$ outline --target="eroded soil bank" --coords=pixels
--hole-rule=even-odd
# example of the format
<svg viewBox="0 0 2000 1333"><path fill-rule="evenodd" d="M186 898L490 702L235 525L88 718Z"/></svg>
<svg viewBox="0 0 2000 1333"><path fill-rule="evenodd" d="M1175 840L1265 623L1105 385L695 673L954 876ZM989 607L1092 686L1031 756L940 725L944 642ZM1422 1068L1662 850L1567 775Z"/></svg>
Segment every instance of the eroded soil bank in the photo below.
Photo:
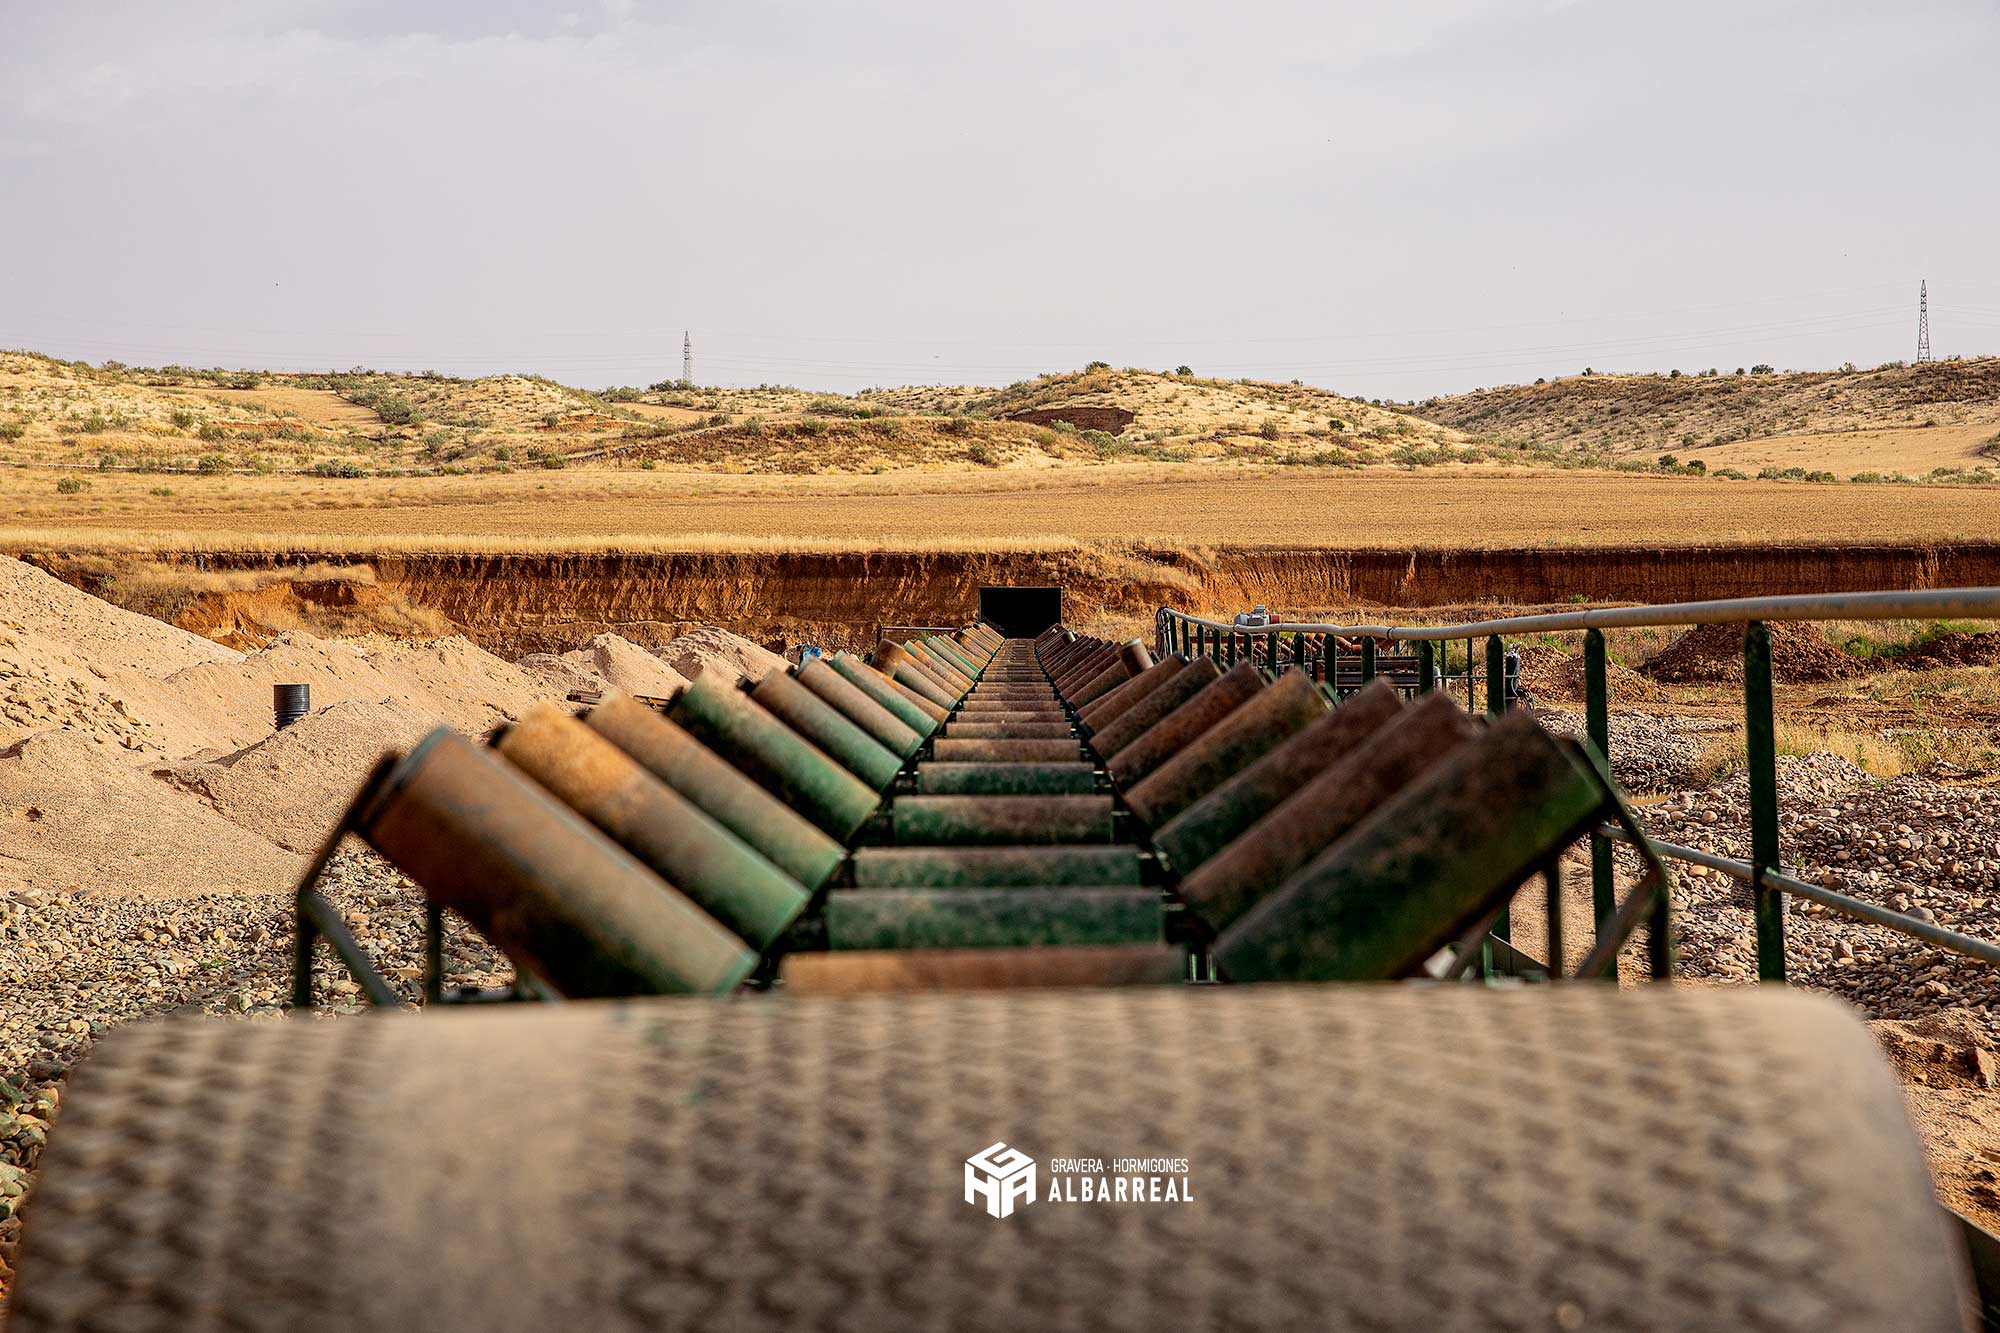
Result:
<svg viewBox="0 0 2000 1333"><path fill-rule="evenodd" d="M1264 604L1291 616L1351 611L1356 608L1525 607L1580 602L1663 602L1763 595L2000 584L2000 540L1939 543L1486 549L1345 550L1297 547L1212 548L1141 544L988 551L388 554L157 553L145 556L23 552L24 558L101 597L235 646L253 646L288 628L347 635L461 632L501 655L568 650L607 630L642 643L658 643L696 624L720 625L760 640L856 645L870 640L878 623L957 623L973 614L982 584L1061 585L1070 624L1142 629L1162 604L1212 615Z"/></svg>

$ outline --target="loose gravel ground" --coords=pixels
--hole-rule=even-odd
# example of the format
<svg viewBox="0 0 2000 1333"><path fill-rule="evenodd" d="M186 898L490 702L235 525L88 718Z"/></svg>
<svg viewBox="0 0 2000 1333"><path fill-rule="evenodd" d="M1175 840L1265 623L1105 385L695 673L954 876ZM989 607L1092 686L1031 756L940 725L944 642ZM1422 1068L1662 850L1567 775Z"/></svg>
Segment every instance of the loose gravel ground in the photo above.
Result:
<svg viewBox="0 0 2000 1333"><path fill-rule="evenodd" d="M0 1292L4 1292L18 1238L18 1211L70 1068L96 1037L118 1024L185 1011L234 1016L250 1021L278 1021L290 1000L293 926L291 894L226 894L164 898L22 889L0 899L0 1101ZM412 1005L420 994L423 959L423 896L415 885L369 851L337 855L321 885L386 975ZM445 960L447 984L493 986L511 981L511 966L479 936L447 916ZM335 1016L361 1011L360 990L323 949L315 977L316 1003Z"/></svg>

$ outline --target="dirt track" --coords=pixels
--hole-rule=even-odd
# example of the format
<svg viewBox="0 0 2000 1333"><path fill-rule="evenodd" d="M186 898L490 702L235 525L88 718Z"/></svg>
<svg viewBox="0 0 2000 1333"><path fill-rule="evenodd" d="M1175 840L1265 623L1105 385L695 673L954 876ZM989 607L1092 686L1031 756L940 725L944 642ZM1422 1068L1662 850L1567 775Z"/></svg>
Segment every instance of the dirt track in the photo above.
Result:
<svg viewBox="0 0 2000 1333"><path fill-rule="evenodd" d="M746 477L604 469L394 480L325 481L283 476L177 480L166 498L153 494L158 478L137 474L100 474L85 500L55 495L46 477L0 478L5 546L244 546L348 550L481 550L797 547L830 543L874 549L911 545L971 549L1002 545L1149 540L1185 546L1317 546L1376 549L1689 545L1724 542L1818 543L1833 533L1848 541L1938 542L1974 538L2000 530L2000 488L1976 486L1861 486L1585 473L1255 467L1220 465L1106 466L1090 470L886 474L881 476Z"/></svg>

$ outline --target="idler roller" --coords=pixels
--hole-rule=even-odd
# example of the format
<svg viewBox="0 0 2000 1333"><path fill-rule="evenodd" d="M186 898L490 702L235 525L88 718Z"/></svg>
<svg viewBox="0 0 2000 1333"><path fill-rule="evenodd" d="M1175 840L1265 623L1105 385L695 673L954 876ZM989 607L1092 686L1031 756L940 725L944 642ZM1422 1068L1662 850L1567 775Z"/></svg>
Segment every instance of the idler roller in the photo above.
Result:
<svg viewBox="0 0 2000 1333"><path fill-rule="evenodd" d="M845 859L845 847L652 708L623 693L610 693L583 718L586 725L613 743L699 809L755 849L810 892L824 882Z"/></svg>
<svg viewBox="0 0 2000 1333"><path fill-rule="evenodd" d="M955 706L961 696L961 692L950 689L926 667L900 645L885 642L876 646L874 666L935 705L948 711Z"/></svg>
<svg viewBox="0 0 2000 1333"><path fill-rule="evenodd" d="M1201 657L1194 660L1116 718L1091 734L1091 745L1099 756L1107 759L1114 756L1156 723L1199 693L1224 673L1211 658Z"/></svg>
<svg viewBox="0 0 2000 1333"><path fill-rule="evenodd" d="M1962 1248L1935 1196L1896 1081L1855 1013L1825 996L1771 988L1211 987L812 998L810 990L1068 986L1179 979L1176 950L1128 949L907 951L788 956L778 994L718 1002L669 999L320 1022L162 1021L116 1027L71 1076L26 1216L12 1333L154 1328L661 1331L1131 1329L1599 1330L1957 1333L1972 1307ZM1183 1156L1188 1203L1096 1204L1051 1200L1055 1155ZM965 1163L1003 1138L1037 1163L1037 1198L1000 1219L964 1190Z"/></svg>
<svg viewBox="0 0 2000 1333"><path fill-rule="evenodd" d="M899 797L890 808L894 834L897 843L959 845L994 844L1108 843L1113 840L1113 798L1095 795L978 797L916 795Z"/></svg>
<svg viewBox="0 0 2000 1333"><path fill-rule="evenodd" d="M1042 886L1063 885L1100 886L1136 886L1142 882L1142 864L1136 848L1119 845L1074 846L936 847L861 848L855 851L852 862L854 883L863 887Z"/></svg>
<svg viewBox="0 0 2000 1333"><path fill-rule="evenodd" d="M1507 713L1447 762L1437 763L1252 908L1218 938L1212 956L1232 980L1379 980L1409 975L1493 908L1551 853L1591 828L1603 807L1602 783L1587 762L1543 730L1528 710Z"/></svg>
<svg viewBox="0 0 2000 1333"><path fill-rule="evenodd" d="M901 758L787 672L772 671L749 692L752 700L879 793L893 781L902 767Z"/></svg>
<svg viewBox="0 0 2000 1333"><path fill-rule="evenodd" d="M805 662L795 673L797 681L900 760L906 760L921 748L928 726L920 732L846 678L822 657Z"/></svg>
<svg viewBox="0 0 2000 1333"><path fill-rule="evenodd" d="M1170 655L1096 700L1078 710L1077 717L1087 734L1106 724L1177 674L1187 665L1187 659L1179 655Z"/></svg>
<svg viewBox="0 0 2000 1333"><path fill-rule="evenodd" d="M1303 671L1289 670L1185 746L1124 794L1128 807L1148 826L1160 825L1291 736L1326 714L1329 706L1317 685Z"/></svg>
<svg viewBox="0 0 2000 1333"><path fill-rule="evenodd" d="M828 659L837 672L919 734L927 736L949 715L947 709L879 671L852 654L841 652Z"/></svg>
<svg viewBox="0 0 2000 1333"><path fill-rule="evenodd" d="M806 906L809 895L797 881L651 774L618 747L554 705L544 703L500 737L499 750L510 762L665 878L725 926L760 950L768 946Z"/></svg>
<svg viewBox="0 0 2000 1333"><path fill-rule="evenodd" d="M424 888L429 899L461 915L518 965L569 997L728 991L756 967L757 955L692 901L498 755L447 728L439 728L399 761L355 822L356 833Z"/></svg>
<svg viewBox="0 0 2000 1333"><path fill-rule="evenodd" d="M1090 794L1096 790L1096 774L1093 764L1082 762L1027 763L921 762L916 769L916 789L919 794L944 795L1035 795Z"/></svg>
<svg viewBox="0 0 2000 1333"><path fill-rule="evenodd" d="M1152 846L1181 874L1189 873L1403 711L1403 705L1394 687L1380 678L1193 803L1152 833Z"/></svg>
<svg viewBox="0 0 2000 1333"><path fill-rule="evenodd" d="M1399 715L1283 801L1195 870L1184 873L1177 888L1192 910L1211 927L1219 930L1233 921L1420 774L1436 766L1459 766L1466 757L1457 752L1479 733L1480 724L1443 693L1431 693Z"/></svg>
<svg viewBox="0 0 2000 1333"><path fill-rule="evenodd" d="M1265 689L1260 671L1246 660L1228 671L1106 761L1106 769L1116 784L1126 788L1139 782Z"/></svg>
<svg viewBox="0 0 2000 1333"><path fill-rule="evenodd" d="M1068 724L1060 721L1046 722L1015 721L995 723L968 721L948 724L945 731L946 739L986 740L1067 740L1071 745L1075 744L1073 730Z"/></svg>
<svg viewBox="0 0 2000 1333"><path fill-rule="evenodd" d="M1015 948L1160 943L1162 934L1161 897L1155 889L1012 887L1006 888L896 889L840 889L829 893L822 911L830 949L956 948Z"/></svg>
<svg viewBox="0 0 2000 1333"><path fill-rule="evenodd" d="M797 952L786 955L778 973L785 993L800 996L899 992L1064 989L1145 986L1178 986L1188 978L1187 953L1178 946L1152 944L1025 949L909 949L870 951ZM968 1326L982 1327L977 1317Z"/></svg>
<svg viewBox="0 0 2000 1333"><path fill-rule="evenodd" d="M708 668L677 697L672 707L672 718L702 742L779 795L823 830L844 841L872 814L878 803L877 792L725 679L725 673Z"/></svg>
<svg viewBox="0 0 2000 1333"><path fill-rule="evenodd" d="M957 739L945 737L933 742L933 754L939 761L972 762L1064 762L1078 759L1081 752L1076 739Z"/></svg>

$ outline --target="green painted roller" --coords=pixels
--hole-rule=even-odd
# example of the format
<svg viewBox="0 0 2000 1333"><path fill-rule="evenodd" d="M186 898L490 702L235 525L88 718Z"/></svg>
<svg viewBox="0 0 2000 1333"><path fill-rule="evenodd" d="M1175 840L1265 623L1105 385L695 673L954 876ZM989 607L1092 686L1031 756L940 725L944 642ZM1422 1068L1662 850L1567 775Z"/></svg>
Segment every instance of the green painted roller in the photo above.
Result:
<svg viewBox="0 0 2000 1333"><path fill-rule="evenodd" d="M735 686L728 673L707 668L673 702L672 717L687 731L781 797L822 830L845 841L877 808L878 793Z"/></svg>
<svg viewBox="0 0 2000 1333"><path fill-rule="evenodd" d="M749 697L878 792L893 782L902 765L900 758L791 675L774 671L763 678L752 690Z"/></svg>
<svg viewBox="0 0 2000 1333"><path fill-rule="evenodd" d="M900 759L907 759L922 747L924 735L904 722L843 676L822 657L806 661L794 674L800 683Z"/></svg>
<svg viewBox="0 0 2000 1333"><path fill-rule="evenodd" d="M1158 943L1162 938L1162 903L1153 889L1012 887L1008 888L908 889L840 889L828 894L823 910L830 949L1041 947Z"/></svg>
<svg viewBox="0 0 2000 1333"><path fill-rule="evenodd" d="M916 768L916 790L922 795L1036 795L1089 794L1096 791L1096 773L1093 764L1081 761L1070 763L1014 763L922 762Z"/></svg>
<svg viewBox="0 0 2000 1333"><path fill-rule="evenodd" d="M758 955L640 861L498 755L447 728L439 728L397 763L354 822L355 832L423 888L431 900L461 915L519 966L568 997L630 996L663 993L718 993L735 988L756 967Z"/></svg>
<svg viewBox="0 0 2000 1333"><path fill-rule="evenodd" d="M853 655L842 652L829 659L834 669L851 683L921 736L930 736L948 715L944 709L903 686Z"/></svg>
<svg viewBox="0 0 2000 1333"><path fill-rule="evenodd" d="M844 858L846 848L654 709L623 693L610 693L584 717L585 724L611 742L725 828L756 849L810 892L833 874Z"/></svg>
<svg viewBox="0 0 2000 1333"><path fill-rule="evenodd" d="M1218 938L1213 954L1226 976L1235 981L1380 980L1406 976L1499 904L1523 879L1593 827L1607 795L1592 765L1542 730L1526 710L1507 713L1447 763L1436 764L1245 914Z"/></svg>
<svg viewBox="0 0 2000 1333"><path fill-rule="evenodd" d="M730 930L760 950L769 946L804 908L810 896L798 882L654 776L615 745L553 704L542 704L500 737L498 748L509 761L660 874Z"/></svg>
<svg viewBox="0 0 2000 1333"><path fill-rule="evenodd" d="M1108 843L1113 839L1113 798L1093 795L977 797L920 795L899 797L890 808L897 843L965 845L990 844Z"/></svg>
<svg viewBox="0 0 2000 1333"><path fill-rule="evenodd" d="M1143 879L1142 861L1136 848L1118 845L1072 845L1066 846L929 847L857 848L852 863L854 884L863 887L917 887L1066 885L1071 886L1137 886Z"/></svg>

